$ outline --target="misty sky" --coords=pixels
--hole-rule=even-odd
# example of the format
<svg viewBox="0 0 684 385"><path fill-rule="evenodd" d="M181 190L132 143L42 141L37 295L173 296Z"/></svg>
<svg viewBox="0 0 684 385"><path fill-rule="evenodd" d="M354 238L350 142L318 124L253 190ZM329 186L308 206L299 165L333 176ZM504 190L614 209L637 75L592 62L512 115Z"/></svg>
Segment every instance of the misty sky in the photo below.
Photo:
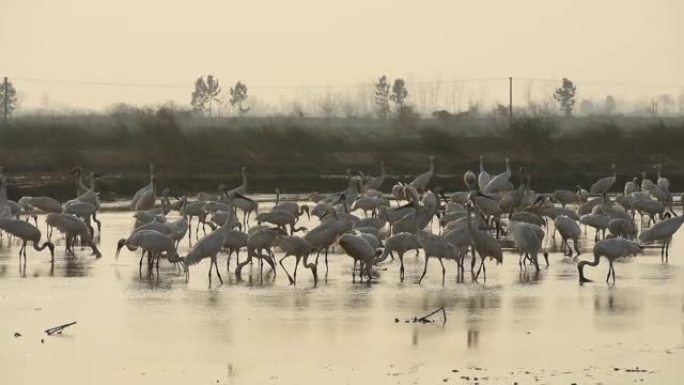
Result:
<svg viewBox="0 0 684 385"><path fill-rule="evenodd" d="M310 0L268 1L195 0L191 1L148 0L0 0L0 74L14 78L27 106L39 106L47 100L85 108L98 108L115 102L150 103L171 99L187 104L194 79L201 74L214 73L226 84L241 79L251 86L342 85L370 82L381 73L418 81L498 77L559 78L563 76L587 81L684 85L684 2L680 0L618 1L551 1L547 0L453 1L352 0L336 1ZM31 81L19 79L41 79L173 85L188 85L188 89L94 86ZM677 95L683 90L676 88L668 92ZM268 93L289 93L288 88ZM258 87L249 92L258 96Z"/></svg>

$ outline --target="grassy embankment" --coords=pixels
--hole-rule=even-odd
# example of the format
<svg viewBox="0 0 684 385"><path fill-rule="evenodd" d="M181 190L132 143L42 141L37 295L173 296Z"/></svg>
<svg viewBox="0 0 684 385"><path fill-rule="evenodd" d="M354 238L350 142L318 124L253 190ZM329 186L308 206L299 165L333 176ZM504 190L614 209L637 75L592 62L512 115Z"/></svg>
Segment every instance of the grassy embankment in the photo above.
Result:
<svg viewBox="0 0 684 385"><path fill-rule="evenodd" d="M618 117L565 118L522 116L510 128L506 120L489 117L464 120L423 119L410 121L363 119L277 118L197 118L187 114L162 110L114 115L58 116L27 116L14 118L10 126L0 128L0 164L16 173L10 196L48 194L68 198L72 195L73 183L59 173L78 164L108 176L97 186L107 196L129 195L146 182L147 163L154 162L158 165L160 186L170 187L178 193L202 190L212 191L218 183L240 184L239 167L246 164L250 171L250 193L271 192L278 186L285 192L334 191L346 187L342 176L348 167L376 176L379 161L384 160L391 177L384 189L389 189L395 179L410 180L410 176L427 170L429 153L436 156L437 183L450 191L462 188L461 174L467 169L477 170L479 153L487 156L486 169L493 174L502 171L504 157L510 157L515 171L520 166L526 166L534 177L536 191L548 191L558 188L573 188L574 184L590 185L596 178L608 175L611 161L617 164L620 184L645 169L654 178L652 163L663 163L664 172L671 179L673 191L681 191L684 184L684 118L673 118L656 121L648 118Z"/></svg>

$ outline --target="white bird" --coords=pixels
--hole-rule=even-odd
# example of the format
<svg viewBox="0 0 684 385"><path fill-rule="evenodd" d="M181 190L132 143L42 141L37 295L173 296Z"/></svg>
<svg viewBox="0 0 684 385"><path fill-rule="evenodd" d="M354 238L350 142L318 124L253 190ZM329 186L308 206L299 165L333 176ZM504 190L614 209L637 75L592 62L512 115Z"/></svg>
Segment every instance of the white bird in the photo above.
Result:
<svg viewBox="0 0 684 385"><path fill-rule="evenodd" d="M310 209L308 205L301 205L294 201L280 201L280 189L276 188L276 200L275 204L271 210L281 210L288 211L295 215L298 218L305 213L310 220L311 213L310 215Z"/></svg>
<svg viewBox="0 0 684 385"><path fill-rule="evenodd" d="M275 225L284 230L287 230L285 226L289 225L289 230L291 235L298 231L304 231L308 230L304 227L295 227L295 223L297 222L297 217L290 212L282 210L275 210L273 211L261 213L256 216L256 220L259 225L265 222Z"/></svg>
<svg viewBox="0 0 684 385"><path fill-rule="evenodd" d="M418 251L421 247L416 234L407 232L395 234L385 240L385 247L380 257L376 260L375 264L384 261L389 256L394 260L394 253L397 253L400 263L400 279L403 283L404 277L404 268L403 257L406 252L412 250L416 250L416 256L418 255Z"/></svg>
<svg viewBox="0 0 684 385"><path fill-rule="evenodd" d="M247 259L239 264L235 270L236 277L240 277L242 268L249 263L250 263L253 257L259 258L260 270L260 276L263 276L263 262L266 261L270 266L275 276L276 272L275 259L272 249L280 237L288 235L285 231L279 228L266 228L250 234L247 240Z"/></svg>
<svg viewBox="0 0 684 385"><path fill-rule="evenodd" d="M154 164L151 163L149 166L150 180L149 184L148 184L137 191L132 198L130 206L133 211L143 211L153 209L155 205L156 201L156 192L154 170Z"/></svg>
<svg viewBox="0 0 684 385"><path fill-rule="evenodd" d="M90 183L88 189L81 194L80 194L73 200L77 201L89 203L95 206L98 211L100 209L99 194L95 190L95 182L96 174L92 172L89 174L90 179Z"/></svg>
<svg viewBox="0 0 684 385"><path fill-rule="evenodd" d="M642 215L646 214L649 218L649 225L651 222L655 223L657 215L659 219L663 219L663 215L665 211L665 206L661 203L657 201L653 200L649 198L643 199L638 199L632 204L632 208L637 211Z"/></svg>
<svg viewBox="0 0 684 385"><path fill-rule="evenodd" d="M237 198L233 200L233 205L239 209L243 212L243 228L247 228L249 223L250 217L252 213L256 213L254 214L258 216L259 212L258 203L254 200L250 199L248 200Z"/></svg>
<svg viewBox="0 0 684 385"><path fill-rule="evenodd" d="M490 182L491 178L490 174L484 170L484 155L480 155L479 160L479 167L480 171L478 175L478 179L477 179L480 190L484 189L485 186Z"/></svg>
<svg viewBox="0 0 684 385"><path fill-rule="evenodd" d="M539 271L538 254L542 248L542 241L544 237L544 231L539 227L535 225L523 222L511 221L509 225L510 232L515 243L520 253L521 257L524 253L526 258L532 261L537 271ZM545 251L543 254L548 267L548 255Z"/></svg>
<svg viewBox="0 0 684 385"><path fill-rule="evenodd" d="M661 173L662 169L662 164L659 163L653 167L657 169L657 178L656 185L661 187L662 188L667 191L669 191L670 183L668 179L664 177L663 178Z"/></svg>
<svg viewBox="0 0 684 385"><path fill-rule="evenodd" d="M605 232L609 225L611 218L605 215L591 213L593 214L586 214L580 217L580 223L594 228L596 232L595 235L595 241L599 241L599 233L602 233L603 238L605 239Z"/></svg>
<svg viewBox="0 0 684 385"><path fill-rule="evenodd" d="M158 269L158 258L164 255L171 263L183 262L183 258L180 258L175 248L175 241L169 237L163 234L153 230L134 231L128 238L119 240L117 244L116 259L119 257L120 250L125 246L131 251L135 251L139 248L143 249L143 253L140 259L140 271L142 271L142 263L145 253L148 252L148 266L157 257L157 271Z"/></svg>
<svg viewBox="0 0 684 385"><path fill-rule="evenodd" d="M625 183L624 190L624 195L626 196L638 191L638 178L634 177L632 181L629 181Z"/></svg>
<svg viewBox="0 0 684 385"><path fill-rule="evenodd" d="M621 218L611 219L608 225L608 228L611 234L616 237L621 237L629 239L634 239L637 235L637 229L633 221L627 219Z"/></svg>
<svg viewBox="0 0 684 385"><path fill-rule="evenodd" d="M20 263L22 254L24 258L24 267L26 264L26 247L28 242L31 242L33 247L37 251L43 251L46 247L49 249L51 256L51 261L54 261L54 246L51 242L47 241L40 245L41 233L37 227L25 221L12 218L0 218L0 229L22 240L22 245L19 251Z"/></svg>
<svg viewBox="0 0 684 385"><path fill-rule="evenodd" d="M510 160L507 157L505 160L506 167L505 171L492 177L488 184L482 189L483 194L489 194L504 191L508 188L509 180L511 176Z"/></svg>
<svg viewBox="0 0 684 385"><path fill-rule="evenodd" d="M248 185L247 174L246 176L247 169L244 165L241 169L242 181L241 185L238 186L232 189L228 190L224 192L224 195L231 196L232 196L236 193L243 195L246 193Z"/></svg>
<svg viewBox="0 0 684 385"><path fill-rule="evenodd" d="M382 160L380 163L380 176L372 178L369 181L362 185L361 190L362 193L365 193L370 190L380 190L384 182L385 178L385 172L384 163Z"/></svg>
<svg viewBox="0 0 684 385"><path fill-rule="evenodd" d="M72 169L65 172L65 173L76 177L75 183L76 185L76 195L79 196L83 194L88 191L88 186L84 182L83 178L84 174L84 170L81 166L77 166Z"/></svg>
<svg viewBox="0 0 684 385"><path fill-rule="evenodd" d="M641 173L642 180L641 187L641 191L650 192L653 187L655 185L651 180L647 178L647 174L644 170Z"/></svg>
<svg viewBox="0 0 684 385"><path fill-rule="evenodd" d="M562 207L564 207L569 204L574 204L579 202L579 197L575 191L567 190L555 190L552 194L553 200L560 203Z"/></svg>
<svg viewBox="0 0 684 385"><path fill-rule="evenodd" d="M610 188L614 185L616 181L616 177L615 164L612 164L611 166L613 174L611 176L600 179L593 184L590 189L591 194L603 194L609 192Z"/></svg>
<svg viewBox="0 0 684 385"><path fill-rule="evenodd" d="M580 186L581 185L577 185L576 188L577 194L581 202L587 202L587 199L588 201L590 195L588 191Z"/></svg>
<svg viewBox="0 0 684 385"><path fill-rule="evenodd" d="M430 155L429 160L430 167L428 171L416 177L413 181L409 183L409 186L415 188L418 192L422 194L426 189L434 175L434 155Z"/></svg>
<svg viewBox="0 0 684 385"><path fill-rule="evenodd" d="M215 194L203 192L198 193L197 197L197 201L217 201L221 200L223 196L227 189L227 186L224 184L220 184L217 189L217 193Z"/></svg>
<svg viewBox="0 0 684 385"><path fill-rule="evenodd" d="M473 210L473 206L470 201L466 206L468 211L467 222L468 230L472 239L472 253L471 272L473 271L475 263L475 258L476 254L479 254L481 261L480 267L474 277L476 280L482 270L485 280L486 276L485 260L488 256L494 258L499 264L502 263L503 257L501 247L498 241L488 233L479 229L474 226L471 214Z"/></svg>
<svg viewBox="0 0 684 385"><path fill-rule="evenodd" d="M92 235L94 235L94 231L91 224L91 220L95 222L97 226L99 234L101 231L101 222L97 218L97 207L89 202L75 201L70 201L65 204L64 209L64 214L71 214L76 216L82 219L88 227Z"/></svg>
<svg viewBox="0 0 684 385"><path fill-rule="evenodd" d="M581 234L581 230L578 224L572 219L566 216L562 215L556 217L554 222L556 230L560 233L562 240L561 248L565 256L565 248L567 245L568 252L568 256L572 256L572 249L568 241L570 239L572 239L574 244L574 248L578 256L580 253L578 245L578 239Z"/></svg>
<svg viewBox="0 0 684 385"><path fill-rule="evenodd" d="M208 223L206 220L207 213L203 210L207 202L203 201L187 202L181 209L181 216L188 216L188 231L190 240L191 240L192 230L191 232L192 221L194 217L197 217L197 224L195 234L197 240L198 238L198 233L201 223L205 236L206 234L205 226L208 225L212 226L213 224Z"/></svg>
<svg viewBox="0 0 684 385"><path fill-rule="evenodd" d="M218 267L217 260L217 255L224 246L228 232L230 229L231 221L234 217L234 209L232 208L228 211L233 214L229 215L221 226L199 240L197 242L188 253L184 260L186 275L186 279L189 279L189 267L197 263L206 257L211 259L208 275L210 284L211 284L212 267L215 266L216 272L220 282L223 283ZM228 196L231 199L236 198L249 199L238 193L234 193Z"/></svg>
<svg viewBox="0 0 684 385"><path fill-rule="evenodd" d="M583 271L585 265L596 266L599 264L601 255L602 256L609 260L609 268L606 282L608 282L611 276L613 277L613 282L615 282L615 273L613 263L617 258L624 257L630 255L635 255L642 252L643 248L637 244L622 238L610 238L612 239L602 240L595 244L593 249L594 255L594 261L580 261L577 266L579 274L579 283L590 282L592 281L585 277Z"/></svg>
<svg viewBox="0 0 684 385"><path fill-rule="evenodd" d="M304 238L297 236L281 236L276 239L275 245L281 249L284 253L284 255L279 261L279 263L287 275L291 284L296 284L297 274L297 269L301 259L303 259L303 263L304 267L309 269L312 271L314 282L317 282L317 274L316 265L308 261L311 250L311 245ZM283 260L290 256L294 256L296 260L293 276L292 278L283 264Z"/></svg>
<svg viewBox="0 0 684 385"><path fill-rule="evenodd" d="M328 269L328 250L337 240L340 233L338 223L338 219L336 211L329 209L324 216L325 217L329 215L333 218L329 220L324 221L320 224L312 229L304 235L304 239L310 243L312 252L316 251L316 260L315 264L317 265L319 256L321 251L325 251L326 276Z"/></svg>
<svg viewBox="0 0 684 385"><path fill-rule="evenodd" d="M378 254L374 248L362 236L350 233L346 233L341 236L339 240L339 244L346 254L354 259L354 269L357 262L360 262L359 277L362 279L364 272L370 281L372 278L372 266L375 258Z"/></svg>
<svg viewBox="0 0 684 385"><path fill-rule="evenodd" d="M6 178L2 173L2 169L0 169L0 215L0 229L22 240L22 245L19 251L20 261L20 267L22 254L24 258L24 268L26 264L26 247L28 242L31 242L34 249L38 251L43 251L47 246L51 255L51 261L54 261L54 245L48 241L40 245L41 233L37 227L29 223L22 220L5 216L9 213L7 202L7 194L6 189L7 183Z"/></svg>
<svg viewBox="0 0 684 385"><path fill-rule="evenodd" d="M63 210L62 204L54 198L48 197L32 197L27 196L20 198L19 203L21 206L27 205L35 209L38 209L44 212L49 213L61 213Z"/></svg>
<svg viewBox="0 0 684 385"><path fill-rule="evenodd" d="M82 220L75 216L69 214L59 213L51 213L46 216L46 221L49 226L57 229L65 235L66 243L66 252L72 255L76 255L73 249L74 243L77 237L81 237L81 245L86 245L90 246L93 252L92 254L99 258L102 256L92 238L91 232L91 228L86 225Z"/></svg>
<svg viewBox="0 0 684 385"><path fill-rule="evenodd" d="M223 283L218 267L217 260L217 256L221 249L223 248L228 230L228 220L222 225L222 226L201 238L192 248L186 256L184 260L186 275L186 279L189 279L189 267L197 263L206 257L211 259L208 275L210 284L211 284L212 269L215 265L217 275L221 283Z"/></svg>
<svg viewBox="0 0 684 385"><path fill-rule="evenodd" d="M641 232L638 238L641 243L648 243L656 241L662 241L663 243L661 247L661 258L664 258L667 262L669 255L669 245L673 236L679 229L684 221L684 215L668 219L667 219L657 223L650 228Z"/></svg>
<svg viewBox="0 0 684 385"><path fill-rule="evenodd" d="M247 242L249 235L241 231L232 229L227 231L223 247L228 249L227 263L226 265L229 272L230 259L232 254L235 253L236 255L236 263L240 264L239 255L240 249L247 246Z"/></svg>

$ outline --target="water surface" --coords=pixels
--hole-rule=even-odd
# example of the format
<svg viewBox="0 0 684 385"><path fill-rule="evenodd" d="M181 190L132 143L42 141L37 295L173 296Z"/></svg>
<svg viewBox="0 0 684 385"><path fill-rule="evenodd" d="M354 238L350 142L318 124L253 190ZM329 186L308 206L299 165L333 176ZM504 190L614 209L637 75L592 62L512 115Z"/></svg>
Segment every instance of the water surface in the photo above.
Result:
<svg viewBox="0 0 684 385"><path fill-rule="evenodd" d="M605 285L606 264L587 268L587 275L597 282L579 286L575 261L563 257L554 241L547 240L551 265L538 273L518 269L518 256L506 251L503 265L488 264L486 282L472 282L468 271L463 282L457 282L455 263L447 263L447 280L442 284L439 264L434 260L422 285L415 284L422 271L423 259L409 252L406 257L406 281L399 283L399 264L393 261L376 268L377 278L371 283L352 282L352 260L343 254L331 254L329 276L315 287L308 270L300 268L297 287L289 285L283 271L259 279L257 266L243 270L243 281L237 282L232 273L225 272L225 256L220 261L225 284L208 286L208 260L192 267L189 284L175 267L162 262L159 276L138 273L138 254L124 251L118 261L113 258L117 240L128 235L133 222L131 213L102 213L103 230L100 241L103 257L97 260L84 249L74 257L65 257L63 239L52 239L58 244L54 266L49 263L49 255L29 249L26 271L18 269L18 246L3 238L0 259L0 384L81 383L227 384L380 383L394 384L459 383L620 384L638 382L653 384L680 384L684 375L684 271L680 247L684 242L680 233L673 242L669 264L661 263L658 250L649 248L644 255L616 264L617 285ZM422 324L407 322L443 306L447 312L447 323ZM58 336L46 337L44 329L71 321L79 322ZM589 258L594 236L592 230L581 242L583 258ZM181 255L188 251L187 239L182 243Z"/></svg>

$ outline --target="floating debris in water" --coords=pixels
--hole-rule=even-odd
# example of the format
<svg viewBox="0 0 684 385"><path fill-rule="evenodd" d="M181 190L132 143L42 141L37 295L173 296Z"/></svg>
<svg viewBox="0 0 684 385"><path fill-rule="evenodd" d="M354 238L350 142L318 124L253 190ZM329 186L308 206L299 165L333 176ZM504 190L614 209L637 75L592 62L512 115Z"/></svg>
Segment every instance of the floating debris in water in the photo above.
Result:
<svg viewBox="0 0 684 385"><path fill-rule="evenodd" d="M64 329L77 323L76 321L73 322L61 325L45 330L45 333L50 336L56 334L61 334Z"/></svg>
<svg viewBox="0 0 684 385"><path fill-rule="evenodd" d="M411 319L405 319L403 323L421 323L425 324L430 323L435 323L435 320L429 318L438 313L442 311L443 319L443 324L445 324L447 320L446 312L444 307L442 307L424 316L420 317L414 317ZM394 320L395 324L400 322L399 318L395 318Z"/></svg>

